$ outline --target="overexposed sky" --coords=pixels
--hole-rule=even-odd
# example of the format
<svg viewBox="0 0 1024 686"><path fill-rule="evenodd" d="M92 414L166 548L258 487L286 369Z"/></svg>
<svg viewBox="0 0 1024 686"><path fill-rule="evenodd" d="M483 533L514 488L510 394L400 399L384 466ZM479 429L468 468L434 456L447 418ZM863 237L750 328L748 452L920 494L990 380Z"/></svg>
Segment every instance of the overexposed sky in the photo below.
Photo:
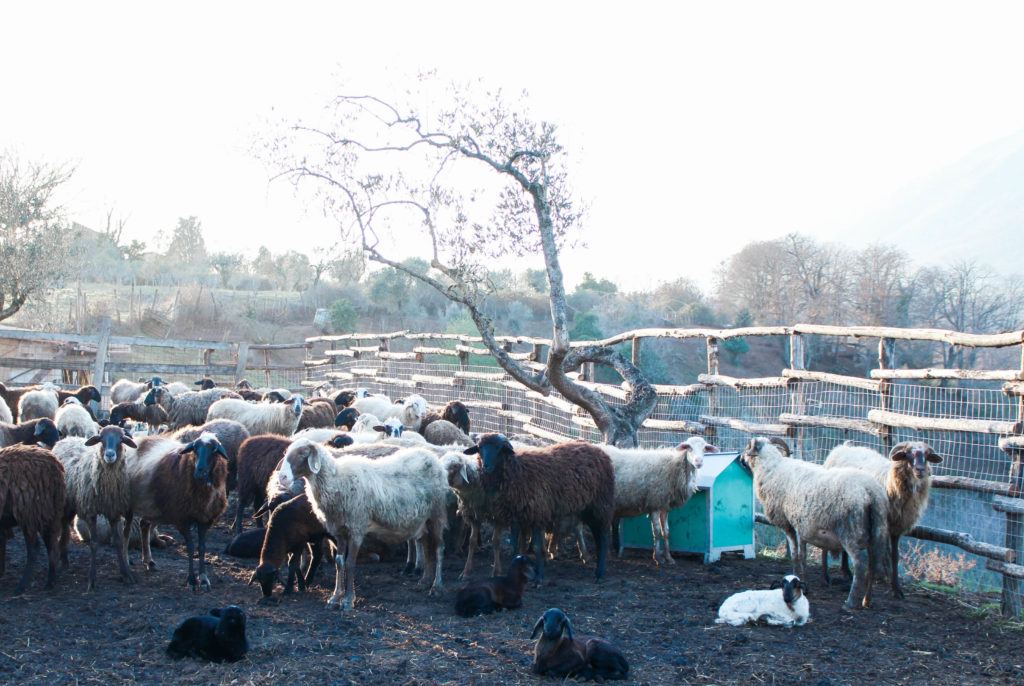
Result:
<svg viewBox="0 0 1024 686"><path fill-rule="evenodd" d="M636 289L688 274L707 287L711 269L746 242L796 231L857 246L863 239L848 230L900 188L957 160L976 147L1023 129L1024 5L1017 3L886 2L882 3L619 3L598 9L592 3L447 3L36 3L1 8L0 146L27 158L74 162L78 169L65 200L73 219L100 228L110 207L128 218L128 236L150 241L180 216L199 215L211 250L307 249L336 241L336 230L312 207L304 207L285 184L268 185L266 172L248 151L269 118L310 113L326 102L339 74L361 83L390 82L429 68L457 81L480 78L511 93L527 88L534 115L557 123L574 161L575 188L590 206L585 237L588 247L564 258L570 284L587 269Z"/></svg>

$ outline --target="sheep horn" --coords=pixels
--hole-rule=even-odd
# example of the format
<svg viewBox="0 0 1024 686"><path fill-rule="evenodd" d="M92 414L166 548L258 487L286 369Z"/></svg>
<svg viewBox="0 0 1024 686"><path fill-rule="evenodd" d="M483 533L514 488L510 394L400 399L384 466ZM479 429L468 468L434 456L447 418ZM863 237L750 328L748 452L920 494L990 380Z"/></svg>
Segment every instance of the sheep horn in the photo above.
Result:
<svg viewBox="0 0 1024 686"><path fill-rule="evenodd" d="M783 439L776 437L770 437L769 441L781 449L787 457L791 456L792 452L789 446Z"/></svg>

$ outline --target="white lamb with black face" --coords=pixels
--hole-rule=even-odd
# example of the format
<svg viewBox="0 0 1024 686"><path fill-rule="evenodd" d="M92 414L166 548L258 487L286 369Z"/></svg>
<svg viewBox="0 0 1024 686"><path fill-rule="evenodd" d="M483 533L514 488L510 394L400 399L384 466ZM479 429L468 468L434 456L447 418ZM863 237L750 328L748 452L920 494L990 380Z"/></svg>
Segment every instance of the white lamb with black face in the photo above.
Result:
<svg viewBox="0 0 1024 686"><path fill-rule="evenodd" d="M736 593L725 600L719 610L716 623L725 623L735 626L739 626L764 619L768 625L791 627L804 625L809 620L809 604L806 594L807 586L795 575L787 575L780 581L774 582L770 590L753 590Z"/></svg>

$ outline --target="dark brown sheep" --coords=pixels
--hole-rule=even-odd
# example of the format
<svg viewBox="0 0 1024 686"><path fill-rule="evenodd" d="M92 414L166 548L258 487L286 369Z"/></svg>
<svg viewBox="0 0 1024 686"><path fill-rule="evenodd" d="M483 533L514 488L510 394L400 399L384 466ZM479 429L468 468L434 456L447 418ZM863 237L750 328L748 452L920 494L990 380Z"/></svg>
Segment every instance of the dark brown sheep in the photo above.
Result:
<svg viewBox="0 0 1024 686"><path fill-rule="evenodd" d="M228 475L226 485L228 493L232 492L237 484L237 458L241 445L250 435L246 427L239 422L227 419L215 419L198 426L190 426L182 427L169 436L181 443L189 443L195 440L204 432L209 432L215 435L224 449L228 465Z"/></svg>
<svg viewBox="0 0 1024 686"><path fill-rule="evenodd" d="M276 582L280 580L280 567L288 563L288 575L284 585L284 594L292 593L297 578L300 593L304 591L318 568L322 555L322 547L328 532L312 511L307 495L303 494L292 498L275 508L271 514L259 560L259 565L250 578L250 583L259 582L265 599L271 597ZM310 553L310 563L305 575L300 574L300 557L307 549Z"/></svg>
<svg viewBox="0 0 1024 686"><path fill-rule="evenodd" d="M501 434L489 433L482 436L478 445L466 449L465 454L479 454L482 484L488 509L493 517L496 529L516 525L533 532L538 570L537 579L542 582L544 567L543 532L548 525L574 515L590 528L598 550L596 576L599 581L604 576L611 523L614 512L614 470L609 456L599 446L578 441L555 444L544 448L529 448L516 452L507 438ZM500 546L495 546L495 575L500 571Z"/></svg>
<svg viewBox="0 0 1024 686"><path fill-rule="evenodd" d="M233 529L236 534L241 532L244 513L246 507L258 508L265 500L267 482L280 461L291 442L289 438L270 434L266 434L248 438L242 444L238 452L237 465L238 490L237 497L237 506L233 525Z"/></svg>
<svg viewBox="0 0 1024 686"><path fill-rule="evenodd" d="M299 423L296 431L300 431L308 428L328 428L334 426L335 417L337 413L334 402L327 398L313 398L307 404L303 405Z"/></svg>
<svg viewBox="0 0 1024 686"><path fill-rule="evenodd" d="M19 411L18 406L22 395L31 391L40 390L43 386L36 385L11 388L0 382L0 397L3 397L12 414L13 422L17 423L19 418Z"/></svg>
<svg viewBox="0 0 1024 686"><path fill-rule="evenodd" d="M150 534L153 524L174 525L185 538L189 564L188 584L195 589L211 586L205 572L206 531L227 508L226 481L228 467L224 448L212 433L204 432L194 441L186 445L160 436L141 440L135 458L128 463L132 497L132 510L142 521L143 563L148 570L154 567L150 546ZM199 571L196 575L193 557L195 550L192 534L193 525L198 531Z"/></svg>
<svg viewBox="0 0 1024 686"><path fill-rule="evenodd" d="M168 421L167 412L159 405L145 405L142 401L119 403L111 407L109 423L118 426L123 426L123 422L128 419L147 424L150 432L154 433L158 431L160 426Z"/></svg>
<svg viewBox="0 0 1024 686"><path fill-rule="evenodd" d="M450 422L462 430L464 433L469 434L470 430L470 420L468 408L465 404L459 401L451 401L442 408L430 410L424 417L418 430L419 433L423 434L430 423L442 419Z"/></svg>
<svg viewBox="0 0 1024 686"><path fill-rule="evenodd" d="M535 625L531 637L537 639L532 670L535 674L563 679L577 677L601 681L611 679L625 679L629 674L629 665L621 652L609 642L600 638L574 635L572 623L562 610L552 607L544 613Z"/></svg>
<svg viewBox="0 0 1024 686"><path fill-rule="evenodd" d="M60 434L53 420L48 418L40 418L17 424L10 424L0 423L0 448L21 444L30 445L43 444L51 449L60 439Z"/></svg>
<svg viewBox="0 0 1024 686"><path fill-rule="evenodd" d="M22 576L14 592L19 595L27 588L38 556L38 539L41 535L48 552L48 567L46 588L52 588L56 579L60 550L59 544L66 491L64 468L50 451L34 446L19 445L0 449L0 576L5 570L7 541L14 526L21 527L26 543L27 558Z"/></svg>
<svg viewBox="0 0 1024 686"><path fill-rule="evenodd" d="M459 590L456 597L455 610L459 616L468 617L478 614L489 614L501 609L515 609L521 607L523 593L527 582L535 576L536 565L530 558L518 554L510 564L508 573L501 577L493 577L487 580L470 584Z"/></svg>
<svg viewBox="0 0 1024 686"><path fill-rule="evenodd" d="M58 390L57 392L59 405L63 405L68 398L76 398L86 409L95 421L96 418L91 409L91 402L102 403L102 398L100 392L94 385L85 385L73 391Z"/></svg>

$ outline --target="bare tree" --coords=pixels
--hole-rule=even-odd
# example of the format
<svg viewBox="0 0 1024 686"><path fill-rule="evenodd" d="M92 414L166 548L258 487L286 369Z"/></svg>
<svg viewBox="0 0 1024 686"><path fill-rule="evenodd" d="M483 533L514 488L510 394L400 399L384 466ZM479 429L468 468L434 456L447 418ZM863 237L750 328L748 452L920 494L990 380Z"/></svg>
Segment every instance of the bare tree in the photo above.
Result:
<svg viewBox="0 0 1024 686"><path fill-rule="evenodd" d="M12 155L0 151L0 321L15 315L31 297L41 294L62 278L68 265L70 232L66 224L63 209L55 203L54 194L71 177L73 170L67 167L51 167L41 163L22 163Z"/></svg>
<svg viewBox="0 0 1024 686"><path fill-rule="evenodd" d="M499 91L474 98L468 89L454 87L446 95L447 104L425 116L413 105L399 105L371 95L338 95L329 111L330 122L323 125L296 123L285 136L270 143L269 152L280 174L299 185L310 181L371 260L398 269L466 307L486 346L502 368L527 387L548 396L553 389L591 415L607 442L635 445L637 429L656 404L656 393L638 369L610 347L571 345L565 292L559 254L580 223L580 212L570 188L564 153L552 124L531 119L507 104ZM552 340L545 368L537 372L512 358L495 337L494 325L482 308L490 291L488 273L503 257L542 254L549 286ZM632 388L624 406L613 406L600 394L573 381L567 374L587 361L611 365ZM415 269L393 255L401 248L409 255L411 246L385 242L393 226L418 224L430 262L428 270Z"/></svg>

